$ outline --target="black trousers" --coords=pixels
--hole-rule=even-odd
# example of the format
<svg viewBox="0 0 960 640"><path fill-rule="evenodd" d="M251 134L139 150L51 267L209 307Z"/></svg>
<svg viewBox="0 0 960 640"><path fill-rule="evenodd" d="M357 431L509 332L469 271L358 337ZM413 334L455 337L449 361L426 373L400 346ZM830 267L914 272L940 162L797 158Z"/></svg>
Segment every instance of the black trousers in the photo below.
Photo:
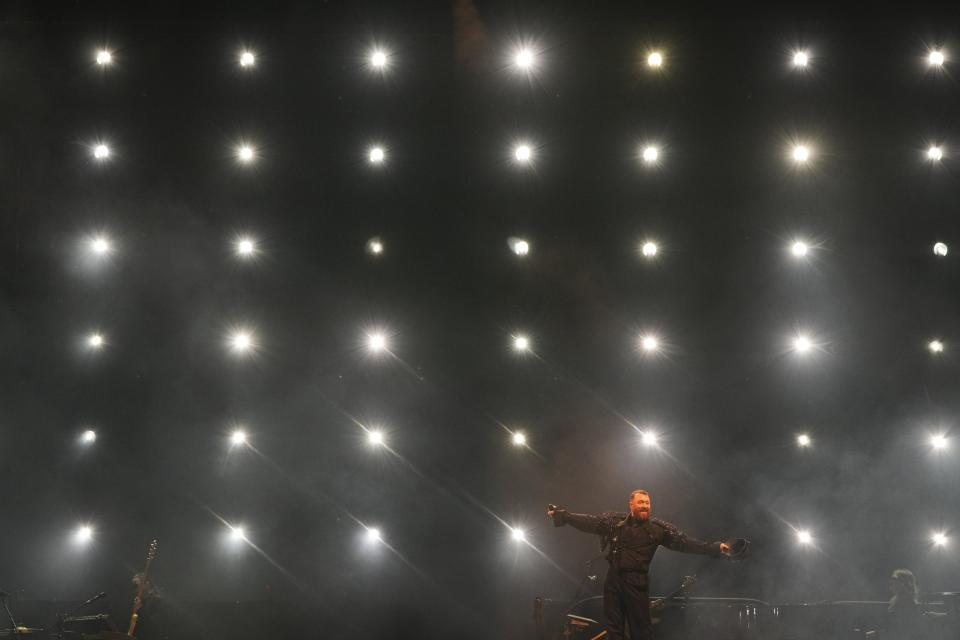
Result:
<svg viewBox="0 0 960 640"><path fill-rule="evenodd" d="M647 574L639 572L620 572L611 567L607 574L603 591L603 604L609 640L621 640L627 637L626 632L629 628L630 640L648 640L652 638L652 631L650 617Z"/></svg>

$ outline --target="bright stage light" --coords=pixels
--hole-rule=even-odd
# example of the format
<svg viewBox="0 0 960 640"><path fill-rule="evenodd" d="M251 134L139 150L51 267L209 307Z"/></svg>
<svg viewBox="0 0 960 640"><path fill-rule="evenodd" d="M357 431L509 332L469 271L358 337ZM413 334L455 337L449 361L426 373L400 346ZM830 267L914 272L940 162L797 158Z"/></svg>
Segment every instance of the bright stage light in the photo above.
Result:
<svg viewBox="0 0 960 640"><path fill-rule="evenodd" d="M247 434L243 430L237 429L232 432L230 438L231 444L235 446L246 444L247 440Z"/></svg>
<svg viewBox="0 0 960 640"><path fill-rule="evenodd" d="M105 342L104 337L100 334L95 333L88 336L87 341L88 346L93 349L99 349L104 346Z"/></svg>
<svg viewBox="0 0 960 640"><path fill-rule="evenodd" d="M96 432L92 429L86 429L81 435L81 441L85 444L91 444L95 441L97 437Z"/></svg>
<svg viewBox="0 0 960 640"><path fill-rule="evenodd" d="M382 540L380 531L375 528L367 528L365 534L366 539L368 543L376 543Z"/></svg>
<svg viewBox="0 0 960 640"><path fill-rule="evenodd" d="M935 354L942 353L945 347L943 342L937 339L934 339L928 343L928 347L931 352Z"/></svg>
<svg viewBox="0 0 960 640"><path fill-rule="evenodd" d="M799 353L807 353L812 349L813 345L812 341L808 337L804 335L799 335L793 339L793 349Z"/></svg>
<svg viewBox="0 0 960 640"><path fill-rule="evenodd" d="M246 541L246 538L244 528L241 526L229 526L229 537L232 542L237 543L241 542Z"/></svg>
<svg viewBox="0 0 960 640"><path fill-rule="evenodd" d="M378 333L376 334L372 334L368 336L368 349L373 352L378 352L386 350L387 346L387 342L386 337L382 334Z"/></svg>
<svg viewBox="0 0 960 640"><path fill-rule="evenodd" d="M641 248L642 255L648 258L652 258L656 256L658 251L658 247L657 244L651 241L648 241L643 244Z"/></svg>
<svg viewBox="0 0 960 640"><path fill-rule="evenodd" d="M94 159L104 160L108 158L110 154L110 148L105 144L96 144L93 150Z"/></svg>
<svg viewBox="0 0 960 640"><path fill-rule="evenodd" d="M104 255L110 252L111 246L110 241L103 237L96 237L90 241L90 250L97 255Z"/></svg>
<svg viewBox="0 0 960 640"><path fill-rule="evenodd" d="M934 255L941 257L945 257L948 253L948 247L945 243L941 242L936 242L933 248Z"/></svg>
<svg viewBox="0 0 960 640"><path fill-rule="evenodd" d="M791 249L792 254L796 257L803 257L808 254L809 248L807 244L801 241L797 241L792 244Z"/></svg>
<svg viewBox="0 0 960 640"><path fill-rule="evenodd" d="M387 66L388 58L387 54L381 50L374 50L370 55L370 63L373 68L380 70L384 69Z"/></svg>
<svg viewBox="0 0 960 640"><path fill-rule="evenodd" d="M664 60L661 52L655 51L648 54L647 59L647 63L649 67L654 68L658 68L662 66Z"/></svg>
<svg viewBox="0 0 960 640"><path fill-rule="evenodd" d="M934 50L929 52L928 58L928 62L930 66L941 67L945 62L945 56L943 52L938 50Z"/></svg>
<svg viewBox="0 0 960 640"><path fill-rule="evenodd" d="M948 448L949 444L948 438L943 434L933 435L930 439L930 445L936 450L944 450Z"/></svg>
<svg viewBox="0 0 960 640"><path fill-rule="evenodd" d="M512 437L512 441L514 445L521 446L525 445L527 441L526 437L524 433L519 431L513 433Z"/></svg>
<svg viewBox="0 0 960 640"><path fill-rule="evenodd" d="M644 445L648 447L655 447L658 443L658 435L652 431L648 430L643 432L642 431L641 440Z"/></svg>
<svg viewBox="0 0 960 640"><path fill-rule="evenodd" d="M659 155L659 149L655 146L646 146L642 152L642 157L644 161L648 164L652 164L657 162Z"/></svg>
<svg viewBox="0 0 960 640"><path fill-rule="evenodd" d="M523 542L526 540L525 533L522 529L518 528L511 528L511 536L514 541L519 542Z"/></svg>
<svg viewBox="0 0 960 640"><path fill-rule="evenodd" d="M948 541L948 536L943 532L935 532L931 537L932 542L936 546L942 547L947 545Z"/></svg>
<svg viewBox="0 0 960 640"><path fill-rule="evenodd" d="M940 161L943 157L943 151L941 147L936 146L932 146L928 149L927 154L928 158L933 161Z"/></svg>
<svg viewBox="0 0 960 640"><path fill-rule="evenodd" d="M98 65L102 66L106 66L112 63L112 55L110 51L106 50L99 50L96 55L96 61Z"/></svg>
<svg viewBox="0 0 960 640"><path fill-rule="evenodd" d="M532 159L532 151L531 147L525 144L522 144L515 147L514 156L517 161L524 164L529 163Z"/></svg>
<svg viewBox="0 0 960 640"><path fill-rule="evenodd" d="M237 148L237 156L238 160L244 163L248 163L252 162L255 158L255 150L251 146L247 145L243 145Z"/></svg>
<svg viewBox="0 0 960 640"><path fill-rule="evenodd" d="M802 145L798 145L793 148L792 155L794 160L799 163L804 163L808 161L810 156L810 151L807 147Z"/></svg>
<svg viewBox="0 0 960 640"><path fill-rule="evenodd" d="M644 351L649 352L656 351L659 347L659 342L656 337L651 335L641 337L641 345Z"/></svg>
<svg viewBox="0 0 960 640"><path fill-rule="evenodd" d="M374 147L369 150L369 161L374 164L378 164L382 163L385 159L385 152L383 148L379 147Z"/></svg>
<svg viewBox="0 0 960 640"><path fill-rule="evenodd" d="M74 534L74 539L77 544L87 544L92 539L93 533L93 528L87 525L83 525L78 527Z"/></svg>
<svg viewBox="0 0 960 640"><path fill-rule="evenodd" d="M809 54L805 51L796 51L793 56L793 64L795 67L802 68L807 66L809 61Z"/></svg>
<svg viewBox="0 0 960 640"><path fill-rule="evenodd" d="M374 238L369 240L367 244L367 249L371 254L376 255L381 255L384 251L384 245L382 241L378 238Z"/></svg>
<svg viewBox="0 0 960 640"><path fill-rule="evenodd" d="M798 530L797 533L797 538L798 542L802 545L808 545L812 544L813 540L813 536L809 531L805 530Z"/></svg>
<svg viewBox="0 0 960 640"><path fill-rule="evenodd" d="M805 434L801 434L797 436L797 442L798 446L803 447L808 447L811 445L812 441L809 435Z"/></svg>
<svg viewBox="0 0 960 640"><path fill-rule="evenodd" d="M256 252L256 243L252 238L242 237L236 241L236 252L238 256L245 258L253 256Z"/></svg>
<svg viewBox="0 0 960 640"><path fill-rule="evenodd" d="M512 251L518 256L525 256L529 254L530 248L529 244L526 240L516 239L512 244Z"/></svg>
<svg viewBox="0 0 960 640"><path fill-rule="evenodd" d="M532 68L535 61L533 52L529 48L524 48L517 52L514 57L514 62L519 69L528 70Z"/></svg>
<svg viewBox="0 0 960 640"><path fill-rule="evenodd" d="M527 337L522 335L514 336L513 345L514 349L519 352L524 352L530 350L530 342Z"/></svg>
<svg viewBox="0 0 960 640"><path fill-rule="evenodd" d="M232 334L229 339L229 344L234 351L238 353L245 353L251 350L255 346L254 343L253 337L249 332L243 331L239 331Z"/></svg>
<svg viewBox="0 0 960 640"><path fill-rule="evenodd" d="M369 444L376 446L383 445L385 440L383 432L378 430L370 430L367 434L367 439Z"/></svg>
<svg viewBox="0 0 960 640"><path fill-rule="evenodd" d="M245 51L240 54L239 61L240 65L245 68L252 67L255 63L255 54L249 51Z"/></svg>

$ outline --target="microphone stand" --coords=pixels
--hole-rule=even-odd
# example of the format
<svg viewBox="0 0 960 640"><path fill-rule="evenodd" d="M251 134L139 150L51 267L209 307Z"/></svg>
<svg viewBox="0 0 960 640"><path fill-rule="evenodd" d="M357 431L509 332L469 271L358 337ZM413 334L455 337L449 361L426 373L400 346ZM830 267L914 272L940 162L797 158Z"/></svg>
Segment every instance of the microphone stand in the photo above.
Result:
<svg viewBox="0 0 960 640"><path fill-rule="evenodd" d="M566 628L567 618L572 612L575 606L579 603L579 599L584 586L589 581L593 581L597 579L597 575L591 575L592 564L606 555L602 553L592 558L585 563L586 569L585 573L578 585L570 605L563 615Z"/></svg>
<svg viewBox="0 0 960 640"><path fill-rule="evenodd" d="M63 640L64 628L65 620L71 617L83 608L92 603L107 596L105 592L102 592L82 603L69 613L65 614L57 614L57 628L58 632L56 637L60 640Z"/></svg>
<svg viewBox="0 0 960 640"><path fill-rule="evenodd" d="M8 604L8 598L9 594L5 592L0 592L0 600L6 613L11 625L12 637L19 637L19 633L17 624Z"/></svg>

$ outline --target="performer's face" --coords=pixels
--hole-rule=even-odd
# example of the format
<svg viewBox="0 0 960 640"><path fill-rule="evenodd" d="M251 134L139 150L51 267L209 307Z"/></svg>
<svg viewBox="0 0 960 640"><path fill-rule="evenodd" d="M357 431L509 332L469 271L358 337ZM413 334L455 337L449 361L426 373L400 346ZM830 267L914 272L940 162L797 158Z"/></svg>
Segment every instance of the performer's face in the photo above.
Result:
<svg viewBox="0 0 960 640"><path fill-rule="evenodd" d="M650 517L651 509L651 502L649 494L636 493L631 498L629 504L630 511L633 517L644 520L648 519Z"/></svg>

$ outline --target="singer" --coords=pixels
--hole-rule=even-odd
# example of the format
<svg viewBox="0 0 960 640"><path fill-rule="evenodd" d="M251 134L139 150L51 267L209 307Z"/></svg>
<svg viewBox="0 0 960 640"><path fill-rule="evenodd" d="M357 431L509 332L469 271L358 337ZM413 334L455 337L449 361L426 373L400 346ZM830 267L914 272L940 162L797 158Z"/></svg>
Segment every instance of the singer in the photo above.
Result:
<svg viewBox="0 0 960 640"><path fill-rule="evenodd" d="M652 638L648 591L648 570L657 548L662 545L672 550L718 557L731 555L731 546L722 542L710 543L691 538L669 523L651 517L651 498L647 491L640 489L631 492L628 504L630 513L608 512L598 516L571 513L554 505L548 505L547 513L556 527L568 524L581 531L601 536L601 551L607 550L608 569L603 589L603 605L609 640L622 640L628 627L631 640L647 640Z"/></svg>

